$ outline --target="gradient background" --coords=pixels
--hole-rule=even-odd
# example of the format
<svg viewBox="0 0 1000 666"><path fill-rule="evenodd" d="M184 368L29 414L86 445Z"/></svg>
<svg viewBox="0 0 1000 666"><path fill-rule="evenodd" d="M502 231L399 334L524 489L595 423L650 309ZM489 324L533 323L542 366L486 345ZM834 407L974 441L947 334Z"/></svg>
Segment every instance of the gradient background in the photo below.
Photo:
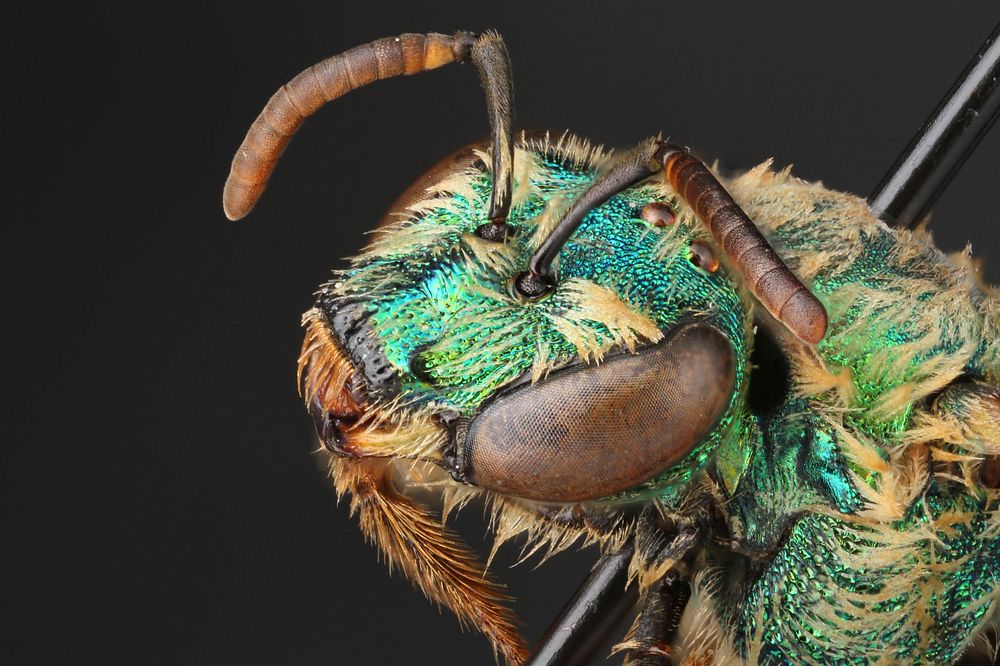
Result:
<svg viewBox="0 0 1000 666"><path fill-rule="evenodd" d="M2 504L7 511L0 660L5 663L350 664L494 663L483 638L459 631L452 615L438 613L398 575L390 578L317 469L310 420L295 394L294 367L302 333L297 325L315 287L364 243L364 234L398 193L438 158L488 132L483 99L472 67L455 67L371 86L334 103L307 123L284 157L261 203L245 223L229 223L221 213L221 191L233 152L269 95L298 71L334 53L378 37L410 31L501 30L513 56L518 127L571 129L600 143L625 147L659 130L729 169L745 169L769 157L833 188L868 194L1000 17L1000 2L839 3L761 2L751 8L683 3L551 3L333 3L250 5L170 2L129 9L90 4L76 10L5 8L4 154L9 168L4 226L15 236L7 245L5 327L19 336L6 345L5 432L0 457ZM1000 131L992 133L938 205L932 227L943 249L958 250L970 239L993 281L1000 281ZM536 639L592 564L594 553L559 556L535 572L530 564L507 571L517 552L507 546L494 566L511 584L528 639ZM470 508L460 526L476 542L484 530L480 514Z"/></svg>

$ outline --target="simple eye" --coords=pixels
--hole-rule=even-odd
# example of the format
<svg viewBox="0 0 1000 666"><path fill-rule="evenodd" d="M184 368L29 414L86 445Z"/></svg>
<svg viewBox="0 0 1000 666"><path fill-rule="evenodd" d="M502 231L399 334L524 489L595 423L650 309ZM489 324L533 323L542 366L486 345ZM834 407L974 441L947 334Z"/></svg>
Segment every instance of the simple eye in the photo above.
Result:
<svg viewBox="0 0 1000 666"><path fill-rule="evenodd" d="M577 366L559 371L536 384L520 386L498 397L470 422L461 446L462 471L471 483L506 494L542 501L567 502L602 498L637 486L683 458L716 426L730 400L735 382L735 351L716 328L701 324L684 325L666 340L637 354L616 356L597 367Z"/></svg>

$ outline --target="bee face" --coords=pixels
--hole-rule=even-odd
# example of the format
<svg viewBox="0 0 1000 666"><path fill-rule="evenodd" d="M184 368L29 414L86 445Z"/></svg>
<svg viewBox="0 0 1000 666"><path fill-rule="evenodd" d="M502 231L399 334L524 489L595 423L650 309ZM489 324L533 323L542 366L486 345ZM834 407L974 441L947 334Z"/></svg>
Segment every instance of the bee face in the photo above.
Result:
<svg viewBox="0 0 1000 666"><path fill-rule="evenodd" d="M409 217L382 232L370 248L322 290L317 306L306 315L307 334L301 361L306 399L322 443L337 455L413 458L447 468L457 480L507 495L544 502L573 502L627 497L683 483L706 464L715 448L731 429L745 387L746 306L726 271L704 260L707 247L665 181L652 181L621 193L594 211L560 258L560 283L551 296L535 301L519 297L510 284L554 216L593 181L605 156L566 136L560 141L526 140L518 147L516 201L508 221L515 234L507 243L491 243L474 235L488 209L489 175L482 162L430 186L426 198L411 204ZM654 208L671 214L649 216Z"/></svg>

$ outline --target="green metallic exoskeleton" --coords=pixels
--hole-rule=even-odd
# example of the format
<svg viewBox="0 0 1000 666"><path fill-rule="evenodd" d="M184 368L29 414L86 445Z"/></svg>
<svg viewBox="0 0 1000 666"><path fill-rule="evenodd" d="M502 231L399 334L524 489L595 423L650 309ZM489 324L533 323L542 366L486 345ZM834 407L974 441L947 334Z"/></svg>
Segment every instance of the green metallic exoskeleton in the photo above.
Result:
<svg viewBox="0 0 1000 666"><path fill-rule="evenodd" d="M501 587L441 519L476 497L492 507L495 547L518 536L529 553L597 542L606 553L630 548L641 601L631 632L618 647L629 664L950 664L997 626L1000 580L1000 306L967 254L944 255L925 232L891 228L873 216L864 200L773 171L768 163L721 183L706 170L670 172L670 147L656 140L644 144L660 162L634 172L622 167L642 151L619 158L568 134L512 137L501 84L507 57L498 36L403 36L350 51L279 93L262 116L281 141L245 144L226 207L238 217L252 207L281 148L310 109L367 81L471 57L486 82L494 133L490 143L461 150L424 177L366 249L324 286L304 320L307 332L299 367L302 392L329 457L338 492L348 492L365 533L426 595L485 633L509 663L520 663L527 655ZM738 243L719 230L726 210L752 220L758 241ZM419 487L441 497L441 516L410 496ZM823 321L801 319L814 300L822 306ZM566 235L545 265L546 249L559 234ZM706 196L723 202L706 213ZM753 251L772 263L755 265Z"/></svg>

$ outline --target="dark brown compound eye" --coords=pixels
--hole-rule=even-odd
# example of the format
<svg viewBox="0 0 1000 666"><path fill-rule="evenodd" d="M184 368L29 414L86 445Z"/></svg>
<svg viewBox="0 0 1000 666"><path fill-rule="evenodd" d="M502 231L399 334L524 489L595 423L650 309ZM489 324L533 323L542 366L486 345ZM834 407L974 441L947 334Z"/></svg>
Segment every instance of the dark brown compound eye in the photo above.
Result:
<svg viewBox="0 0 1000 666"><path fill-rule="evenodd" d="M619 355L597 366L577 366L556 372L536 384L517 387L497 398L470 422L460 447L464 476L473 484L505 494L541 501L570 502L603 498L635 487L683 458L715 427L729 402L735 383L735 352L724 336L715 328L701 323L682 326L667 340L637 353Z"/></svg>

